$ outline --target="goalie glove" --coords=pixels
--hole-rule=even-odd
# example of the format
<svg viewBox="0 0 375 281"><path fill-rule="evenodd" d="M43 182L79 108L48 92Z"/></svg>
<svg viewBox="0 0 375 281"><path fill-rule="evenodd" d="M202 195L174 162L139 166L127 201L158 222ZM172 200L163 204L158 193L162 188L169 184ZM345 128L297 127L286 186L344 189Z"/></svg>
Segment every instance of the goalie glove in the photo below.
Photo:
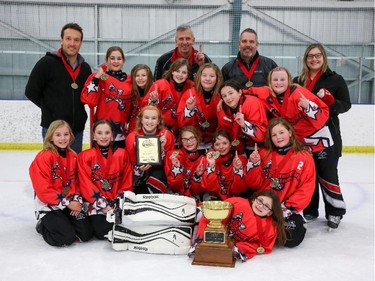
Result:
<svg viewBox="0 0 375 281"><path fill-rule="evenodd" d="M327 89L323 88L321 88L317 94L317 96L329 106L333 104L335 100L333 96Z"/></svg>

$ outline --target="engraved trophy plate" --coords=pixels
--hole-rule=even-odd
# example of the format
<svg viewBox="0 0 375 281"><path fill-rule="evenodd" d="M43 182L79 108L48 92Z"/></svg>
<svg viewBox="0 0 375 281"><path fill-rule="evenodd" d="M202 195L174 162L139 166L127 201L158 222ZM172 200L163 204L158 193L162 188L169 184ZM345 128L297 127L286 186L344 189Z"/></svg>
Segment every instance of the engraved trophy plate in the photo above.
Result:
<svg viewBox="0 0 375 281"><path fill-rule="evenodd" d="M198 265L219 266L226 267L234 267L235 263L235 259L232 252L233 242L228 236L227 231L227 226L224 224L231 215L233 206L230 202L220 201L205 201L201 204L203 216L211 222L206 227L204 231L204 240L195 247L195 256L192 265Z"/></svg>

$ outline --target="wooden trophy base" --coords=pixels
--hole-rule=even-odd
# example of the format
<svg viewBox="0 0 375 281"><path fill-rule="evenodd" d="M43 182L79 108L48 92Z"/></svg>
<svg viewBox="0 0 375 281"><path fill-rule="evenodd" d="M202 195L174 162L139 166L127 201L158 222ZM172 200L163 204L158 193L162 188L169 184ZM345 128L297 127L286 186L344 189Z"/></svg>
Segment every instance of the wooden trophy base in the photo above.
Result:
<svg viewBox="0 0 375 281"><path fill-rule="evenodd" d="M232 252L233 244L232 240L224 244L219 244L207 243L203 241L195 247L195 255L194 259L192 263L194 265L219 266L224 267L235 267L235 259Z"/></svg>

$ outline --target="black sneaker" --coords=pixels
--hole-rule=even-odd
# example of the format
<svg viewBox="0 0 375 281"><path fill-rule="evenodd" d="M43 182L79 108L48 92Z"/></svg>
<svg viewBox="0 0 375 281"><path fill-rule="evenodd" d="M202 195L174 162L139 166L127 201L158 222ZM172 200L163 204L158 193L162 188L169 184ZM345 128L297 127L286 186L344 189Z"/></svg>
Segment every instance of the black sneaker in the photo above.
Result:
<svg viewBox="0 0 375 281"><path fill-rule="evenodd" d="M337 229L340 223L341 219L341 217L339 216L330 215L329 214L328 219L327 225L331 228L333 229Z"/></svg>

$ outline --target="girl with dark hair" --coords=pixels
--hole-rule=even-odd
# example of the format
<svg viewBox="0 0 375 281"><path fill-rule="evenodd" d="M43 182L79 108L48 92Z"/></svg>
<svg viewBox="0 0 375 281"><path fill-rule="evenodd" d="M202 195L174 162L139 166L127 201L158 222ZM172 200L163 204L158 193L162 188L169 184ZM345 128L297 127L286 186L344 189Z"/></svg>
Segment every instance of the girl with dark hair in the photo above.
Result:
<svg viewBox="0 0 375 281"><path fill-rule="evenodd" d="M168 129L177 137L178 133L177 112L177 108L183 92L189 89L194 85L192 81L188 79L191 69L188 59L179 58L172 63L168 71L165 72L162 79L156 80L146 95L141 106L150 105L157 106L161 111L167 129Z"/></svg>
<svg viewBox="0 0 375 281"><path fill-rule="evenodd" d="M242 167L246 165L247 160L245 156L241 155L233 148L230 134L224 130L219 130L213 135L212 142L212 146L213 150L207 153L206 158L207 165L202 180L202 188L206 191L211 193L215 197L224 200L232 196L233 194L233 187L236 186L240 189L245 189L244 174ZM241 165L240 169L236 168Z"/></svg>
<svg viewBox="0 0 375 281"><path fill-rule="evenodd" d="M233 197L224 200L233 204L232 212L228 222L228 236L232 238L234 242L233 252L235 257L244 262L252 258L257 254L270 254L275 244L282 246L285 244L286 238L283 215L279 198L272 190L264 190L256 193L250 198ZM203 216L199 223L196 237L193 248L203 240L205 229L209 221Z"/></svg>
<svg viewBox="0 0 375 281"><path fill-rule="evenodd" d="M137 64L132 68L131 72L132 94L133 99L132 108L132 112L129 123L128 132L132 132L135 128L137 117L141 109L144 98L146 94L147 94L153 83L153 75L151 70L149 66L145 64Z"/></svg>
<svg viewBox="0 0 375 281"><path fill-rule="evenodd" d="M265 110L260 100L255 97L247 95L243 95L240 84L233 80L228 80L223 83L220 88L220 94L223 101L222 107L217 112L219 127L231 133L231 138L234 140L232 144L235 148L241 154L245 151L249 154L253 151L255 143L261 144L264 142L267 123L267 118Z"/></svg>
<svg viewBox="0 0 375 281"><path fill-rule="evenodd" d="M179 139L179 143L181 143L181 148L169 151L166 156L164 168L167 178L168 186L172 191L182 195L195 197L197 201L201 201L200 194L204 191L201 186L202 176L205 169L205 155L199 152L198 151L198 146L201 140L201 136L196 128L192 126L185 126L180 129Z"/></svg>
<svg viewBox="0 0 375 281"><path fill-rule="evenodd" d="M98 71L90 75L87 79L84 87L81 93L81 101L89 106L92 111L95 111L92 122L102 119L108 120L111 124L114 130L114 141L116 142L116 146L124 148L128 124L130 120L132 105L132 86L130 76L121 70L125 63L125 56L123 50L117 46L112 46L106 51L105 64L100 67Z"/></svg>
<svg viewBox="0 0 375 281"><path fill-rule="evenodd" d="M114 135L114 131L109 121L102 119L96 121L93 126L93 134L94 146L90 149L81 152L78 157L78 170L80 189L83 197L87 206L87 212L94 229L94 236L102 241L108 233L113 228L113 223L107 222L106 215L108 211L116 209L116 200L123 196L123 192L128 190L132 191L132 171L127 151L123 148L116 147L113 142Z"/></svg>

